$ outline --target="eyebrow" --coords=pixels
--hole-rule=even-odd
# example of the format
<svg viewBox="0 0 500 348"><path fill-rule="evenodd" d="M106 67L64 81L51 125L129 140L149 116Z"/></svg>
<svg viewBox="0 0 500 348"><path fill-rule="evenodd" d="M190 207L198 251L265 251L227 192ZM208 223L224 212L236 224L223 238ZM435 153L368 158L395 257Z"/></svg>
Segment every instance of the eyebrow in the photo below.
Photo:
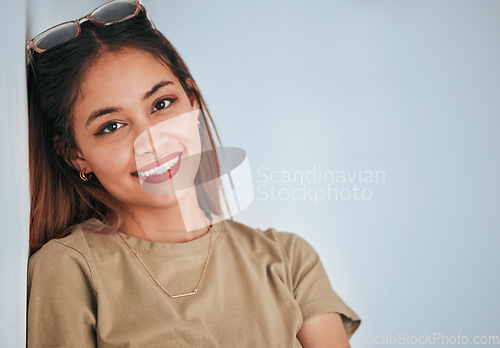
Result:
<svg viewBox="0 0 500 348"><path fill-rule="evenodd" d="M111 107L107 107L105 108L99 109L93 112L86 122L86 127L88 127L90 123L94 121L96 119L102 116L110 113L117 112L122 110L121 108Z"/></svg>
<svg viewBox="0 0 500 348"><path fill-rule="evenodd" d="M86 127L88 127L90 123L94 121L96 119L107 114L117 112L122 110L122 108L116 107L106 107L94 111L87 120L86 125ZM150 97L156 93L159 89L165 86L174 84L174 82L166 80L163 80L158 83L152 87L149 91L144 94L143 99L144 100L148 99Z"/></svg>
<svg viewBox="0 0 500 348"><path fill-rule="evenodd" d="M166 80L162 80L164 81L161 81L151 88L151 90L145 93L144 97L143 95L143 100L145 100L152 96L155 93L161 88L167 85L175 84L174 83L174 82Z"/></svg>

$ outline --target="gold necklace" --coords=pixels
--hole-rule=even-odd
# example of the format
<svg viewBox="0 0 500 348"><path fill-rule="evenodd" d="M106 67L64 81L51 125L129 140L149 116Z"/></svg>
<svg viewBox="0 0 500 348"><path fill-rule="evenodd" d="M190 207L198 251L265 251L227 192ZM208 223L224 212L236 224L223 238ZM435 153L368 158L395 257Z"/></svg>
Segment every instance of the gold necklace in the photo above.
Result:
<svg viewBox="0 0 500 348"><path fill-rule="evenodd" d="M126 240L119 232L118 234L131 250L140 261L149 274L158 286L172 299L185 297L195 295L198 293L198 290L203 279L207 268L211 253L212 249L212 223L209 226L208 232L210 235L210 241L208 253L200 279L196 287L192 292L175 295L173 295L166 290L153 275L142 259L130 244Z"/></svg>

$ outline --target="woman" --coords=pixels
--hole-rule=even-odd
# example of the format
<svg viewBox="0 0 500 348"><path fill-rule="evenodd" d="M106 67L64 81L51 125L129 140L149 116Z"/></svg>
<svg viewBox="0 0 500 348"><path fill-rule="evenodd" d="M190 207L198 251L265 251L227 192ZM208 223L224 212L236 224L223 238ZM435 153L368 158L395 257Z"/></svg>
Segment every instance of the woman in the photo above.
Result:
<svg viewBox="0 0 500 348"><path fill-rule="evenodd" d="M216 148L207 119L213 122L198 88L184 63L172 46L147 18L145 9L135 0L111 2L95 10L83 21L70 22L48 30L29 42L28 91L29 95L30 173L32 201L28 282L28 346L211 347L291 347L348 346L348 339L360 324L360 320L332 289L317 255L307 243L296 235L274 230L256 230L228 219L220 202L227 198L222 194Z"/></svg>

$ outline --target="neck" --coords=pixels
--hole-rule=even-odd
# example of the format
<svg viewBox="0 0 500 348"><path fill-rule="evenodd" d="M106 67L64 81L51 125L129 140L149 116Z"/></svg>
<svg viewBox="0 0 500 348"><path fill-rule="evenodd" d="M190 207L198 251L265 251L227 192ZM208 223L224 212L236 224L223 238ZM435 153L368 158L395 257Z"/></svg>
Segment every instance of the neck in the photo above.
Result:
<svg viewBox="0 0 500 348"><path fill-rule="evenodd" d="M179 243L191 241L202 236L207 232L210 221L198 205L195 188L193 187L186 192L186 196L180 201L173 205L168 207L132 206L128 207L131 212L135 216L136 220L129 216L125 220L122 228L122 232L135 237L152 242L167 243Z"/></svg>

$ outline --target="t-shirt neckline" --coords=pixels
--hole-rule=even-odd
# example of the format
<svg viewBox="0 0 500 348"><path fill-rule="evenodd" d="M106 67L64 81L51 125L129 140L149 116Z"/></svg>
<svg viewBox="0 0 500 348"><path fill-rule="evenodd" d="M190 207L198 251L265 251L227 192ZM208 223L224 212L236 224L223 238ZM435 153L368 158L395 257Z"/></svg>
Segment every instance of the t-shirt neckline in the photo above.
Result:
<svg viewBox="0 0 500 348"><path fill-rule="evenodd" d="M152 242L128 235L122 232L118 231L121 236L126 239L129 244L135 249L150 253L173 254L182 254L193 253L208 249L210 242L210 234L206 233L202 236L188 242L174 243L168 243ZM213 243L215 242L220 233L221 227L223 221L221 221L212 225L212 235ZM120 235L116 237L121 240Z"/></svg>
<svg viewBox="0 0 500 348"><path fill-rule="evenodd" d="M128 235L120 231L117 231L113 233L119 242L126 245L120 236L122 236L136 251L140 251L148 253L169 254L189 254L194 253L208 249L210 242L210 233L206 233L195 239L187 242L175 243L165 243L148 241L134 236ZM219 236L225 222L225 219L212 224L212 243L214 244ZM105 225L102 221L95 219L94 220L99 223ZM218 221L213 219L212 221Z"/></svg>

